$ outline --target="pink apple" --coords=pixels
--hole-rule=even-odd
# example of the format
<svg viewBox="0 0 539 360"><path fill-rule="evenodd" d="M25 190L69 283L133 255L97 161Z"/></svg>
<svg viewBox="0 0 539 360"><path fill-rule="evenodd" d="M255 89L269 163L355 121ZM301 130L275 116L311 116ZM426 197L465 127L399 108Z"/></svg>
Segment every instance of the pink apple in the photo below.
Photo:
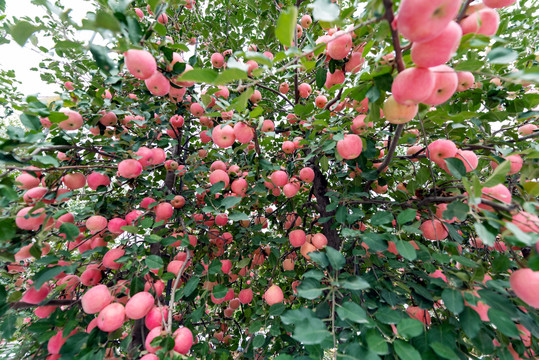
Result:
<svg viewBox="0 0 539 360"><path fill-rule="evenodd" d="M157 70L157 65L155 60L153 56L148 52L144 50L131 49L124 53L125 59L125 64L128 70L132 75L138 79L143 80L150 78Z"/></svg>
<svg viewBox="0 0 539 360"><path fill-rule="evenodd" d="M464 91L471 88L474 85L475 81L474 75L470 72L466 71L457 72L458 83L457 90L458 91Z"/></svg>
<svg viewBox="0 0 539 360"><path fill-rule="evenodd" d="M517 0L483 0L483 4L491 8L501 8L509 6L515 3L516 3Z"/></svg>
<svg viewBox="0 0 539 360"><path fill-rule="evenodd" d="M245 196L246 192L248 188L248 185L246 180L242 178L240 178L234 180L231 185L231 189L236 195L241 196Z"/></svg>
<svg viewBox="0 0 539 360"><path fill-rule="evenodd" d="M357 135L353 134L345 134L344 139L337 142L337 151L342 158L348 160L357 158L361 154L362 150L362 142L361 138Z"/></svg>
<svg viewBox="0 0 539 360"><path fill-rule="evenodd" d="M521 169L523 165L523 160L520 155L516 154L512 155L505 157L505 161L506 160L511 162L511 166L510 170L508 174L511 175L518 173ZM496 169L498 167L498 163L491 161L490 164L492 168L492 169Z"/></svg>
<svg viewBox="0 0 539 360"><path fill-rule="evenodd" d="M337 69L332 73L328 70L327 74L326 75L326 81L324 86L328 89L329 89L335 85L341 84L344 83L345 79L345 73L341 70Z"/></svg>
<svg viewBox="0 0 539 360"><path fill-rule="evenodd" d="M457 148L455 144L451 140L443 139L438 139L433 142L427 146L426 154L429 159L434 162L438 164L439 166L444 167L445 163L444 159L448 158L453 157L457 154Z"/></svg>
<svg viewBox="0 0 539 360"><path fill-rule="evenodd" d="M519 298L527 304L536 309L539 309L539 271L534 271L528 268L523 268L513 272L510 277L509 281L512 289Z"/></svg>
<svg viewBox="0 0 539 360"><path fill-rule="evenodd" d="M151 93L156 96L163 96L168 94L170 90L170 82L160 71L155 71L151 77L145 79L146 86Z"/></svg>
<svg viewBox="0 0 539 360"><path fill-rule="evenodd" d="M288 83L284 82L279 86L279 92L283 94L285 94L289 91L289 87Z"/></svg>
<svg viewBox="0 0 539 360"><path fill-rule="evenodd" d="M451 21L439 35L429 41L413 43L411 50L411 56L412 60L417 66L426 68L433 67L447 63L457 50L462 36L462 29L455 21Z"/></svg>
<svg viewBox="0 0 539 360"><path fill-rule="evenodd" d="M249 143L253 140L255 133L254 129L252 128L248 125L242 122L237 122L234 126L234 135L236 139L239 142L243 144Z"/></svg>
<svg viewBox="0 0 539 360"><path fill-rule="evenodd" d="M328 42L326 50L328 55L333 59L337 60L341 60L345 58L349 53L351 49L353 44L351 35L342 31L338 31L333 35L332 39Z"/></svg>
<svg viewBox="0 0 539 360"><path fill-rule="evenodd" d="M326 106L327 102L328 101L326 96L322 95L318 95L315 100L315 103L316 107L320 108L324 108Z"/></svg>
<svg viewBox="0 0 539 360"><path fill-rule="evenodd" d="M405 37L413 42L423 42L432 39L440 34L450 21L456 17L460 8L462 0L404 0L400 3L397 19L397 27L399 32Z"/></svg>
<svg viewBox="0 0 539 360"><path fill-rule="evenodd" d="M47 284L43 284L38 290L33 286L28 289L23 295L21 299L21 301L26 303L33 304L38 304L45 300L51 290L51 287Z"/></svg>
<svg viewBox="0 0 539 360"><path fill-rule="evenodd" d="M181 327L174 332L174 343L175 341L174 351L175 351L183 355L187 354L192 346L194 341L192 332L186 327Z"/></svg>
<svg viewBox="0 0 539 360"><path fill-rule="evenodd" d="M90 188L95 191L100 186L108 186L111 182L109 177L107 175L98 173L96 172L92 172L87 178L87 183Z"/></svg>
<svg viewBox="0 0 539 360"><path fill-rule="evenodd" d="M104 255L103 260L103 266L109 269L117 270L123 266L123 263L119 263L115 261L125 255L125 250L121 248L115 248L110 250Z"/></svg>
<svg viewBox="0 0 539 360"><path fill-rule="evenodd" d="M132 159L128 159L121 161L118 165L118 174L123 177L127 179L135 178L139 176L142 172L143 168L140 162L136 160Z"/></svg>
<svg viewBox="0 0 539 360"><path fill-rule="evenodd" d="M450 99L457 89L458 83L458 78L456 73L453 69L446 65L441 65L436 67L431 68L431 70L435 75L435 83L433 91L430 97L429 97L421 102L428 105L436 106L443 103Z"/></svg>
<svg viewBox="0 0 539 360"><path fill-rule="evenodd" d="M301 180L307 182L307 183L311 183L314 180L315 174L313 169L309 167L304 167L306 168L301 169L299 175Z"/></svg>
<svg viewBox="0 0 539 360"><path fill-rule="evenodd" d="M353 52L350 56L349 60L348 61L345 66L345 68L346 72L357 73L361 70L362 65L363 65L365 60L362 56L362 52Z"/></svg>
<svg viewBox="0 0 539 360"><path fill-rule="evenodd" d="M262 96L259 90L254 90L253 94L250 97L250 101L255 104L256 104L261 101L262 97Z"/></svg>
<svg viewBox="0 0 539 360"><path fill-rule="evenodd" d="M413 105L423 101L430 97L434 89L435 83L435 75L428 68L415 67L413 68L409 68L399 73L395 78L392 85L392 89L391 89L393 97L397 103L404 105Z"/></svg>
<svg viewBox="0 0 539 360"><path fill-rule="evenodd" d="M278 303L282 303L284 299L284 296L282 291L280 287L276 285L273 285L268 288L264 294L264 300L271 306Z"/></svg>
<svg viewBox="0 0 539 360"><path fill-rule="evenodd" d="M234 129L229 125L218 125L213 128L212 135L213 142L218 146L222 148L227 148L233 145L235 140Z"/></svg>
<svg viewBox="0 0 539 360"><path fill-rule="evenodd" d="M212 172L209 177L209 180L212 185L222 181L225 185L225 188L228 187L230 180L229 176L228 176L227 172L224 171L220 169L217 169Z"/></svg>
<svg viewBox="0 0 539 360"><path fill-rule="evenodd" d="M94 314L99 312L112 302L113 298L107 286L102 284L93 287L86 292L81 299L81 304L84 312L88 314Z"/></svg>
<svg viewBox="0 0 539 360"><path fill-rule="evenodd" d="M298 88L300 97L305 98L309 97L311 93L312 90L310 85L307 83L301 83Z"/></svg>
<svg viewBox="0 0 539 360"><path fill-rule="evenodd" d="M288 176L286 172L282 170L278 170L271 174L271 179L272 183L276 186L281 187L288 183Z"/></svg>
<svg viewBox="0 0 539 360"><path fill-rule="evenodd" d="M23 173L16 178L15 181L20 183L23 185L16 185L21 189L28 190L33 188L39 186L40 183L40 179L32 175L27 173ZM63 179L65 179L66 175ZM65 186L65 181L64 184Z"/></svg>
<svg viewBox="0 0 539 360"><path fill-rule="evenodd" d="M125 310L123 305L119 303L113 303L106 306L99 314L97 318L97 327L105 332L110 332L114 331L118 329L122 326L125 321Z"/></svg>
<svg viewBox="0 0 539 360"><path fill-rule="evenodd" d="M134 294L129 300L126 304L125 308L125 312L126 316L130 319L140 319L147 315L149 311L153 308L154 304L154 297L148 292L145 291Z"/></svg>
<svg viewBox="0 0 539 360"><path fill-rule="evenodd" d="M457 150L455 157L463 161L464 164L466 168L466 172L468 172L472 171L476 169L478 165L478 158L476 154L472 151L466 150Z"/></svg>
<svg viewBox="0 0 539 360"><path fill-rule="evenodd" d="M446 228L441 221L436 219L432 220L428 220L422 223L419 228L422 232L424 237L429 240L442 240L448 237L448 232Z"/></svg>
<svg viewBox="0 0 539 360"><path fill-rule="evenodd" d="M471 33L480 34L488 36L496 35L500 20L499 15L496 10L488 8L473 12L470 16L463 19L460 24L464 35Z"/></svg>
<svg viewBox="0 0 539 360"><path fill-rule="evenodd" d="M127 226L127 221L121 218L114 218L109 221L108 226L108 230L113 234L117 235L121 234L125 231L121 229L123 226Z"/></svg>
<svg viewBox="0 0 539 360"><path fill-rule="evenodd" d="M312 19L310 15L306 14L307 15L303 15L300 21L302 27L306 29L307 28L312 24Z"/></svg>
<svg viewBox="0 0 539 360"><path fill-rule="evenodd" d="M67 131L72 130L76 130L81 128L83 124L83 119L81 115L77 112L69 110L70 111L65 111L64 114L68 116L68 119L61 121L58 125L60 128Z"/></svg>

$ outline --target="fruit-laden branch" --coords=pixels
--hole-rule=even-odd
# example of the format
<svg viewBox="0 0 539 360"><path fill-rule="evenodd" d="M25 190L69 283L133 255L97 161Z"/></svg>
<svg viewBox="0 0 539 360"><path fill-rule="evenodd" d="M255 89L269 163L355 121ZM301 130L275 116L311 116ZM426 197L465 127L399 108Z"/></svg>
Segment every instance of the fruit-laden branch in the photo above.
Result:
<svg viewBox="0 0 539 360"><path fill-rule="evenodd" d="M36 307L41 306L61 306L72 305L79 302L79 300L66 300L61 299L57 300L51 300L47 302L44 304L32 304L24 302L15 302L10 304L10 308L13 309L24 309Z"/></svg>
<svg viewBox="0 0 539 360"><path fill-rule="evenodd" d="M287 101L287 103L293 107L294 105L285 95L276 90L266 86L259 83L257 83L256 86L272 92L283 98L283 99Z"/></svg>

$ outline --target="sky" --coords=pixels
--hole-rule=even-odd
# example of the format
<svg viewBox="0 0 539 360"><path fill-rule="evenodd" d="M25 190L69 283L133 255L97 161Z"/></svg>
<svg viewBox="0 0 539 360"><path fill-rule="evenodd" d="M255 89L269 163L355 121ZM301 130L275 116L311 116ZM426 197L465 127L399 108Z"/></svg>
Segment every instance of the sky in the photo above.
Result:
<svg viewBox="0 0 539 360"><path fill-rule="evenodd" d="M19 90L25 95L38 94L45 96L53 95L55 91L60 91L59 85L46 84L40 79L39 72L29 70L33 67L38 67L39 63L43 57L43 53L32 51L29 42L23 48L13 41L12 43L0 45L0 68L4 70L14 70L17 78L22 84L18 85ZM31 4L31 0L6 0L6 13L8 18L28 16L31 17L42 16L45 12L45 8ZM68 5L72 8L71 16L78 24L83 17L84 18L86 13L92 9L88 1L82 0L61 0L61 4ZM42 37L38 35L40 44L50 47L53 42L48 42Z"/></svg>

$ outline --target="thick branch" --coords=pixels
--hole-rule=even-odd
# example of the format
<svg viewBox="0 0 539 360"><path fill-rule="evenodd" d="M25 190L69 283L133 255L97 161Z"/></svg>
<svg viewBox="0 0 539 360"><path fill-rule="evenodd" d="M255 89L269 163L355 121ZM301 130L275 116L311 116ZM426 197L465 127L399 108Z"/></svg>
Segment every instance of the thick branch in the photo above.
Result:
<svg viewBox="0 0 539 360"><path fill-rule="evenodd" d="M314 164L313 168L315 175L313 183L314 194L317 200L318 210L321 217L335 217L335 210L328 212L326 209L330 202L329 197L326 196L327 190L327 181L318 166ZM328 241L328 245L336 249L339 249L341 242L341 240L336 230L331 227L334 222L333 218L322 224L323 229L323 233L326 237Z"/></svg>
<svg viewBox="0 0 539 360"><path fill-rule="evenodd" d="M397 67L398 72L404 71L405 67L404 62L402 56L402 51L400 43L399 34L397 30L393 28L394 17L393 6L393 0L382 0L385 8L385 13L384 17L388 22L390 27L393 45L395 53L395 60Z"/></svg>
<svg viewBox="0 0 539 360"><path fill-rule="evenodd" d="M24 309L36 307L41 306L59 306L72 305L80 301L78 300L63 300L59 299L61 300L51 300L44 304L32 304L24 302L15 302L10 304L10 308L15 309Z"/></svg>

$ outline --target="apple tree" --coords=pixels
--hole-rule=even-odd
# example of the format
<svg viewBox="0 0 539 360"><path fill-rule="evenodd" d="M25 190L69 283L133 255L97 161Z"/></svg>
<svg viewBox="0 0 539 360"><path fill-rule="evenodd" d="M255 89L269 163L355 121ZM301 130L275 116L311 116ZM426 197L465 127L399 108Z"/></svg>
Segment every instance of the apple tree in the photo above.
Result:
<svg viewBox="0 0 539 360"><path fill-rule="evenodd" d="M54 97L19 96L13 76L6 68L0 78L4 122L0 134L0 272L0 328L3 357L22 359L346 359L535 359L539 351L539 211L538 124L537 1L495 0L338 0L168 0L97 0L81 23L57 0L32 0L44 11L39 18L0 16L2 37L41 53L40 79L63 87Z"/></svg>

